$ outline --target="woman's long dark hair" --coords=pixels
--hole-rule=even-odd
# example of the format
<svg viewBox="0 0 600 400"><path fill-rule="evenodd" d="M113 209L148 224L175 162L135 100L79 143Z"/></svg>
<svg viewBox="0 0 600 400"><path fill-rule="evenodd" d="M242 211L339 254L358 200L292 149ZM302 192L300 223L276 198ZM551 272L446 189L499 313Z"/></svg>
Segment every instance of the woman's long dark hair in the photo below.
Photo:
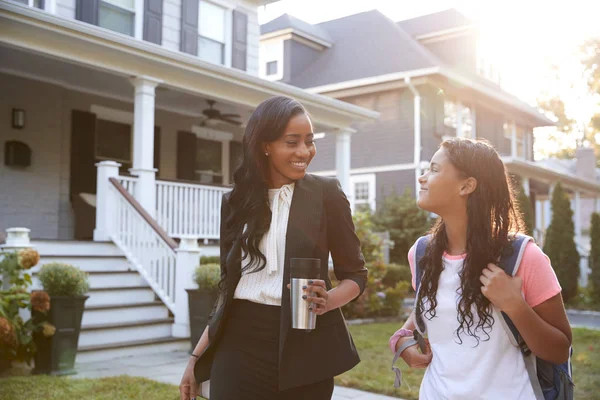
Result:
<svg viewBox="0 0 600 400"><path fill-rule="evenodd" d="M243 160L234 173L234 187L229 198L229 204L231 211L225 223L226 243L231 243L241 234L242 240L241 244L245 259L249 257L250 261L243 269L243 273L247 270L254 272L264 269L266 265L266 257L259 249L260 241L269 228L271 219L271 212L268 200L268 159L264 149L264 144L275 141L282 136L290 119L301 114L309 115L304 107L297 101L291 98L283 96L275 96L261 103L252 114L245 129L243 140ZM222 283L226 280L223 275Z"/></svg>
<svg viewBox="0 0 600 400"><path fill-rule="evenodd" d="M464 178L472 177L477 180L477 187L467 198L467 245L464 266L460 274L461 285L458 292L460 299L457 307L459 327L455 331L461 344L460 334L465 332L479 342L480 338L477 332L482 331L488 338L494 321L490 302L481 292L480 275L488 263L497 263L500 257L511 249L510 243L512 235L518 232L522 224L522 219L516 203L512 187L504 165L495 149L487 141L453 138L441 144L450 162ZM417 301L417 312L431 320L436 314L438 281L443 267L443 254L448 248L445 221L440 217L430 231L431 240L419 265L423 273ZM426 298L430 307L424 312ZM473 318L476 311L478 318Z"/></svg>

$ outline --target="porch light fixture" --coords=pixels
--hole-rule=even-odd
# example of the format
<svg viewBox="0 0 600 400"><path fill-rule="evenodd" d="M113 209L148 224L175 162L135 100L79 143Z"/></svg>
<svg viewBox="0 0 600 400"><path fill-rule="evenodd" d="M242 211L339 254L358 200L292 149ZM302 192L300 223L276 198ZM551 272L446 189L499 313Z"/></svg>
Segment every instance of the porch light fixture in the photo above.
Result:
<svg viewBox="0 0 600 400"><path fill-rule="evenodd" d="M12 127L16 129L21 129L25 127L25 118L26 116L25 111L26 110L13 108L12 113Z"/></svg>

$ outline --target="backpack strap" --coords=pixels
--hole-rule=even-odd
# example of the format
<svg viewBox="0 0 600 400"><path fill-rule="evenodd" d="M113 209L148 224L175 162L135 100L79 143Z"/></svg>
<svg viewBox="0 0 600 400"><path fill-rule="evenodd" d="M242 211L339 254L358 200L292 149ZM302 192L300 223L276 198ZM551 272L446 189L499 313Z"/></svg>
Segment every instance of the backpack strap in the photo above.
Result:
<svg viewBox="0 0 600 400"><path fill-rule="evenodd" d="M419 266L421 260L424 256L431 239L431 235L427 235L421 237L417 239L415 246L414 257L413 261L415 277L415 287L417 295L415 301L418 299L418 294L420 287L423 271ZM417 304L415 303L414 311L415 319L416 330L424 336L426 329L421 313L417 313Z"/></svg>
<svg viewBox="0 0 600 400"><path fill-rule="evenodd" d="M520 335L516 327L510 318L506 313L501 312L502 317L500 321L512 344L519 347L524 357L525 366L537 400L544 400L544 395L539 382L537 371L536 358L532 353ZM499 265L508 275L512 276L516 275L523 257L524 252L530 241L533 242L533 238L527 235L517 234L511 242L512 250L509 254L503 255L499 261Z"/></svg>
<svg viewBox="0 0 600 400"><path fill-rule="evenodd" d="M512 247L512 251L502 256L499 262L499 266L510 276L515 276L522 260L525 249L530 241L533 241L533 238L521 234L517 234L511 243ZM521 337L517 329L512 321L505 312L501 312L503 318L500 321L508 335L512 344L520 348L524 355L527 356L531 353L527 346Z"/></svg>

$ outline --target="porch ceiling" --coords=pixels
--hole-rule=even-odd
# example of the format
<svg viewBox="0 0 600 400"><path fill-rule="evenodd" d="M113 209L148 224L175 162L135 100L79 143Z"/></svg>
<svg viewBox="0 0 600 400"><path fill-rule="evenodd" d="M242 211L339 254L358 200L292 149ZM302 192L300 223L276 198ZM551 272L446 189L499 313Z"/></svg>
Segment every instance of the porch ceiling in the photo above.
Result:
<svg viewBox="0 0 600 400"><path fill-rule="evenodd" d="M100 89L104 92L116 93L124 98L132 99L133 89L127 78L134 76L147 76L164 81L157 93L157 107L171 106L194 115L206 107L204 99L211 98L221 103L220 111L239 113L246 117L260 102L274 95L285 95L294 97L303 103L320 129L331 131L349 127L354 121L375 120L379 113L323 96L311 94L292 86L266 81L243 72L204 62L193 56L171 51L151 43L142 41L74 20L68 20L31 8L27 8L1 2L0 7L0 42L3 46L0 56L2 68L25 72L33 76L47 76L70 85L87 87L91 90ZM24 52L16 53L17 49L46 56L42 66ZM12 60L11 55L20 56Z"/></svg>

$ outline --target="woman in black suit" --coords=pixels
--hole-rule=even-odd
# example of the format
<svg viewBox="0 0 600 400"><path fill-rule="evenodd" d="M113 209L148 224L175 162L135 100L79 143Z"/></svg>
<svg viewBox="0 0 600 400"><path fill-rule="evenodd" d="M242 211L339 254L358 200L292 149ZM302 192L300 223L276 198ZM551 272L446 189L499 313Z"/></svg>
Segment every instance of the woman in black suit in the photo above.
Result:
<svg viewBox="0 0 600 400"><path fill-rule="evenodd" d="M348 202L337 180L306 174L306 170L316 153L312 124L307 112L300 103L288 97L274 97L260 104L250 118L243 139L243 162L234 173L234 189L223 197L221 212L221 269L220 296L211 314L208 325L191 356L180 385L181 400L188 400L198 396L198 384L210 379L210 400L272 400L330 399L333 391L333 377L353 368L360 360L339 308L361 295L365 287L367 272L354 227ZM305 290L305 299L318 315L316 329L310 332L291 328L290 290L286 287L290 280L289 263L290 258L317 258L321 260L320 280L315 279ZM334 263L334 272L341 283L334 289L328 277L328 261L330 252Z"/></svg>

